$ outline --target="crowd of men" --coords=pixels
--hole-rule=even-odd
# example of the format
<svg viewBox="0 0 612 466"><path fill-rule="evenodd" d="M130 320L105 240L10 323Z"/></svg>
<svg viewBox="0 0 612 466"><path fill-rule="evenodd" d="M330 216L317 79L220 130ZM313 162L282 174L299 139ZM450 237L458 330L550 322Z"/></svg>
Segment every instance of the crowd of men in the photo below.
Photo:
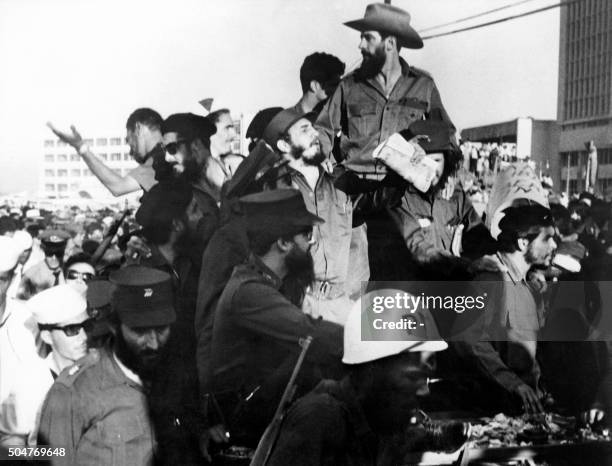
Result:
<svg viewBox="0 0 612 466"><path fill-rule="evenodd" d="M494 239L456 174L464 162L454 128L432 77L399 57L400 48L416 49L424 46L405 11L387 4L371 4L362 18L345 24L360 32L361 67L345 76L342 60L323 52L307 56L300 71L302 95L292 108L270 107L258 112L246 134L251 140L248 154L231 153L235 134L229 110L221 109L204 116L179 112L163 118L151 108L138 108L126 119L127 142L138 167L122 178L100 160L73 126L68 133L49 125L54 133L77 151L89 168L114 195L144 191L136 212L46 211L32 208L4 209L0 222L0 447L46 445L64 448L67 455L53 460L64 464L221 464L224 449L231 445L255 448L274 415L307 338L313 338L297 377L295 397L278 434L267 464L396 464L416 443L408 422L420 404L430 411L468 411L475 414L538 412L551 408L593 423L603 422L611 402L608 341L537 342L548 320L588 335L606 310L604 297L596 305L585 284L606 280L612 261L611 205L587 192L566 206L517 199L505 210ZM418 341L366 341L361 338L361 299L383 283L413 280L493 281L501 284L481 324L471 326L465 340L445 338L444 323L439 323L441 337ZM372 156L375 148L397 132L436 168L424 191ZM570 296L589 296L568 305L566 288L546 285L570 281L584 287ZM560 317L548 313L557 301L573 311ZM433 376L442 380L430 388L427 381Z"/></svg>

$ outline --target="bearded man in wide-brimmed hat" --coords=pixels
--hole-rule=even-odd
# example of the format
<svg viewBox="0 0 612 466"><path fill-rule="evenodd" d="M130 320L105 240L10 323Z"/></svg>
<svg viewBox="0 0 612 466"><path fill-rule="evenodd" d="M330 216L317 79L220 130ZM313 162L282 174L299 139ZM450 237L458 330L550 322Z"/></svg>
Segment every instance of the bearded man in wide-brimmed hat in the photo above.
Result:
<svg viewBox="0 0 612 466"><path fill-rule="evenodd" d="M330 154L335 136L341 132L340 146L345 167L360 173L384 172L384 167L376 167L371 154L378 145L392 134L408 128L413 122L423 119L439 119L451 123L433 79L427 72L408 65L399 55L401 48L419 49L423 47L422 39L410 24L411 17L406 11L391 5L375 3L367 6L364 17L344 24L361 32L359 48L363 58L360 68L344 78L318 117L317 121L323 152Z"/></svg>

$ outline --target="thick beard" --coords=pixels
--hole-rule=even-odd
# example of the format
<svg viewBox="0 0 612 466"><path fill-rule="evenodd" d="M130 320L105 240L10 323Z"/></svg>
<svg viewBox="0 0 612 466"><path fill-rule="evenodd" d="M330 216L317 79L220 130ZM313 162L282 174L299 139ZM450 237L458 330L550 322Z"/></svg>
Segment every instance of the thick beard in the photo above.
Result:
<svg viewBox="0 0 612 466"><path fill-rule="evenodd" d="M374 55L363 55L363 60L361 65L359 69L359 73L363 78L368 79L374 78L378 74L381 72L383 67L385 63L386 57L384 50L381 48L377 48Z"/></svg>
<svg viewBox="0 0 612 466"><path fill-rule="evenodd" d="M144 380L152 380L160 356L159 351L153 351L149 350L145 353L135 354L125 340L120 328L119 328L115 337L115 342L114 346L115 352L119 360L128 368L140 376ZM142 357L148 354L156 354L158 357L146 360Z"/></svg>
<svg viewBox="0 0 612 466"><path fill-rule="evenodd" d="M310 253L301 251L295 246L288 254L285 259L285 264L288 270L287 274L283 280L281 291L294 305L301 307L307 288L313 284L315 278L314 267L314 263Z"/></svg>
<svg viewBox="0 0 612 466"><path fill-rule="evenodd" d="M325 160L325 156L321 150L320 146L319 144L317 153L309 157L304 156L305 149L301 147L292 145L291 148L291 154L296 160L303 159L304 164L312 166L318 166Z"/></svg>

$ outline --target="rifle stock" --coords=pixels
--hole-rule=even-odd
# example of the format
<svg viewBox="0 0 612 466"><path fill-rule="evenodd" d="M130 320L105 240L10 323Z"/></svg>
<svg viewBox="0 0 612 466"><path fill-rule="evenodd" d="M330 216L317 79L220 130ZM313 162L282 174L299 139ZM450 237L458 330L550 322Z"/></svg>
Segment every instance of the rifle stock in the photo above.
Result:
<svg viewBox="0 0 612 466"><path fill-rule="evenodd" d="M309 347L313 339L311 335L299 343L302 349L288 383L282 396L272 421L267 427L262 437L259 442L252 459L249 466L265 466L269 460L279 434L287 408L293 397L296 390L295 381L299 373Z"/></svg>

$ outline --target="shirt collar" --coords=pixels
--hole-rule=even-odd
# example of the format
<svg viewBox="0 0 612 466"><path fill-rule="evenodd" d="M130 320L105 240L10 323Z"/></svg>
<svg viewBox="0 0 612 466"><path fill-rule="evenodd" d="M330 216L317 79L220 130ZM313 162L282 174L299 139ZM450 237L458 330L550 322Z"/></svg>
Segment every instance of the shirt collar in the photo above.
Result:
<svg viewBox="0 0 612 466"><path fill-rule="evenodd" d="M141 386L143 385L141 378L134 372L122 363L115 353L113 352L112 356L119 368L128 379L137 384Z"/></svg>
<svg viewBox="0 0 612 466"><path fill-rule="evenodd" d="M253 269L271 283L274 288L278 290L282 286L282 281L260 258L255 255L251 253L249 258L248 263Z"/></svg>

